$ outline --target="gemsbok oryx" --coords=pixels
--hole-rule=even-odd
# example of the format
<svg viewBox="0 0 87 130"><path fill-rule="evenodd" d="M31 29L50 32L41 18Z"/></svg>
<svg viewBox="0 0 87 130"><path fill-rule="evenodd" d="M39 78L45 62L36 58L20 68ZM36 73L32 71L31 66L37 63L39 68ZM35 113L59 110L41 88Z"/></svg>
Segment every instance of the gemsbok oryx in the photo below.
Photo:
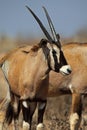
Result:
<svg viewBox="0 0 87 130"><path fill-rule="evenodd" d="M60 96L68 94L72 94L72 103L70 115L70 130L78 130L79 128L80 123L81 119L82 109L82 95L87 94L87 72L86 74L87 66L87 43L76 43L73 42L65 44L62 47L64 54L72 68L73 71L72 72L70 75L64 76L59 73L52 71L49 73L49 77L48 92L47 97L53 97ZM37 102L31 102L27 100L26 101L24 107L22 103L22 107L24 119L24 123L26 120L27 127L29 127L28 122L29 124L32 119L32 116L36 108ZM44 109L46 104L43 102L38 102L38 118L39 126L38 124L37 129L42 130L39 128L43 126L43 119ZM44 126L43 128L45 129Z"/></svg>
<svg viewBox="0 0 87 130"><path fill-rule="evenodd" d="M39 44L33 45L34 46L29 46L21 47L9 53L0 60L0 64L6 79L10 88L10 91L19 98L23 105L24 106L25 106L24 101L29 100L32 102L33 101L37 101L44 104L41 110L40 111L42 114L45 109L45 105L46 106L49 82L49 73L51 70L62 73L63 75L67 75L71 73L71 69L70 65L68 65L63 53L61 46L60 40L58 35L57 35L51 20L45 9L46 14L50 27L52 34L52 38L45 28L42 23L32 10L27 6L26 5L27 8L31 13L39 24L44 33L47 38L48 39L42 39ZM13 108L15 112L16 110L17 105L13 104L11 101L8 107L8 111L10 109L11 111ZM9 112L7 112L6 117L7 117L9 122L10 122L9 117ZM23 126L27 125L26 124L26 121L24 116L25 123ZM38 124L37 128L39 126L41 121L39 122L38 120ZM11 117L11 112L10 115Z"/></svg>

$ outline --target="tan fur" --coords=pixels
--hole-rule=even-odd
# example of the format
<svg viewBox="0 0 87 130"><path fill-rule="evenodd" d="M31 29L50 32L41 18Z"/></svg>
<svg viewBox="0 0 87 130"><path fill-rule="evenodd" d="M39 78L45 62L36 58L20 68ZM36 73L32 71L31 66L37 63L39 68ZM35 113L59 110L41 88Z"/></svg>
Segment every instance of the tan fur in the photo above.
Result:
<svg viewBox="0 0 87 130"><path fill-rule="evenodd" d="M5 64L5 62L8 62L9 67L8 72L6 75L6 76L9 81L9 83L12 87L11 86L11 91L12 91L17 95L19 95L21 99L31 98L35 97L34 96L36 92L38 96L37 98L41 98L43 94L43 100L46 96L47 91L47 87L48 81L47 74L44 73L48 70L47 62L46 64L45 59L45 57L43 53L42 48L39 47L39 45L35 46L29 46L17 49L10 53L6 55L1 59L0 63L3 64L2 69ZM5 73L7 71L4 69ZM5 68L7 67L8 66L4 67ZM42 86L42 88L39 87ZM44 81L44 85L43 83ZM31 91L31 95L30 93ZM36 86L38 87L35 87ZM39 92L41 93L38 93Z"/></svg>

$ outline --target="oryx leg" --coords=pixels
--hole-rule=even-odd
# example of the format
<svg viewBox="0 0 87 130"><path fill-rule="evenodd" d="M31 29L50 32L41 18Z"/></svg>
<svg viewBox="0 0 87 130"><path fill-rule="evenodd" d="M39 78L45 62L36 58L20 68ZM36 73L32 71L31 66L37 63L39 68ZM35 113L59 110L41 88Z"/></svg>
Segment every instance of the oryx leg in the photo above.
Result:
<svg viewBox="0 0 87 130"><path fill-rule="evenodd" d="M70 118L70 130L78 130L80 124L81 118L82 108L81 95L76 93L73 93L72 96L72 104Z"/></svg>
<svg viewBox="0 0 87 130"><path fill-rule="evenodd" d="M14 111L14 126L15 130L19 130L19 123L18 119L19 121L20 108L20 102L18 97L14 96L14 105L13 103Z"/></svg>
<svg viewBox="0 0 87 130"><path fill-rule="evenodd" d="M23 101L22 105L23 119L23 130L31 130L32 118L33 115L35 111L37 104L37 102L35 102Z"/></svg>
<svg viewBox="0 0 87 130"><path fill-rule="evenodd" d="M47 102L47 100L43 100L40 102L38 102L38 121L37 130L43 130L44 129L43 118L46 106Z"/></svg>
<svg viewBox="0 0 87 130"><path fill-rule="evenodd" d="M15 130L19 130L19 121L18 121L20 110L20 103L19 98L12 93L11 94L11 100L7 108L5 118L6 116L6 122L9 124L11 124L11 127Z"/></svg>

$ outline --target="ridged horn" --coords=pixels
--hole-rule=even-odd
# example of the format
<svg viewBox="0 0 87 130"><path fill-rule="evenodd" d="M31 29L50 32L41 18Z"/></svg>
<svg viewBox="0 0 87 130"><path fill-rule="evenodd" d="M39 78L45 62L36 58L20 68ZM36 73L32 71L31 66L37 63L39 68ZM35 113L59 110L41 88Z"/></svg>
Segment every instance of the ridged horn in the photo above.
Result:
<svg viewBox="0 0 87 130"><path fill-rule="evenodd" d="M53 37L53 40L60 46L61 46L58 38L53 24L51 19L45 7L43 6L44 11L46 15L48 23L50 27L51 32Z"/></svg>
<svg viewBox="0 0 87 130"><path fill-rule="evenodd" d="M27 6L25 7L30 11L28 12L32 12L31 13L36 20L39 25L44 33L48 40L52 42L53 40L50 35L47 31L46 29L40 20L32 10Z"/></svg>

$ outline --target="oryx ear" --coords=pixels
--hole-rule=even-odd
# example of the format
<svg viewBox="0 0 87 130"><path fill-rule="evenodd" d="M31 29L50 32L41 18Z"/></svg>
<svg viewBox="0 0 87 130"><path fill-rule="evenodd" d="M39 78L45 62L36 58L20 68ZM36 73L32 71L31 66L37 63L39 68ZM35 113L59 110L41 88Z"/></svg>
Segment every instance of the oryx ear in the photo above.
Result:
<svg viewBox="0 0 87 130"><path fill-rule="evenodd" d="M48 41L46 39L42 39L40 42L40 46L42 49L46 59L48 58L49 52L50 50L47 45L48 43ZM49 44L50 44L51 43L49 43Z"/></svg>
<svg viewBox="0 0 87 130"><path fill-rule="evenodd" d="M38 45L35 45L30 49L34 52L38 51L39 47Z"/></svg>
<svg viewBox="0 0 87 130"><path fill-rule="evenodd" d="M46 45L48 41L45 39L41 39L40 44L39 42L40 47L46 46Z"/></svg>

